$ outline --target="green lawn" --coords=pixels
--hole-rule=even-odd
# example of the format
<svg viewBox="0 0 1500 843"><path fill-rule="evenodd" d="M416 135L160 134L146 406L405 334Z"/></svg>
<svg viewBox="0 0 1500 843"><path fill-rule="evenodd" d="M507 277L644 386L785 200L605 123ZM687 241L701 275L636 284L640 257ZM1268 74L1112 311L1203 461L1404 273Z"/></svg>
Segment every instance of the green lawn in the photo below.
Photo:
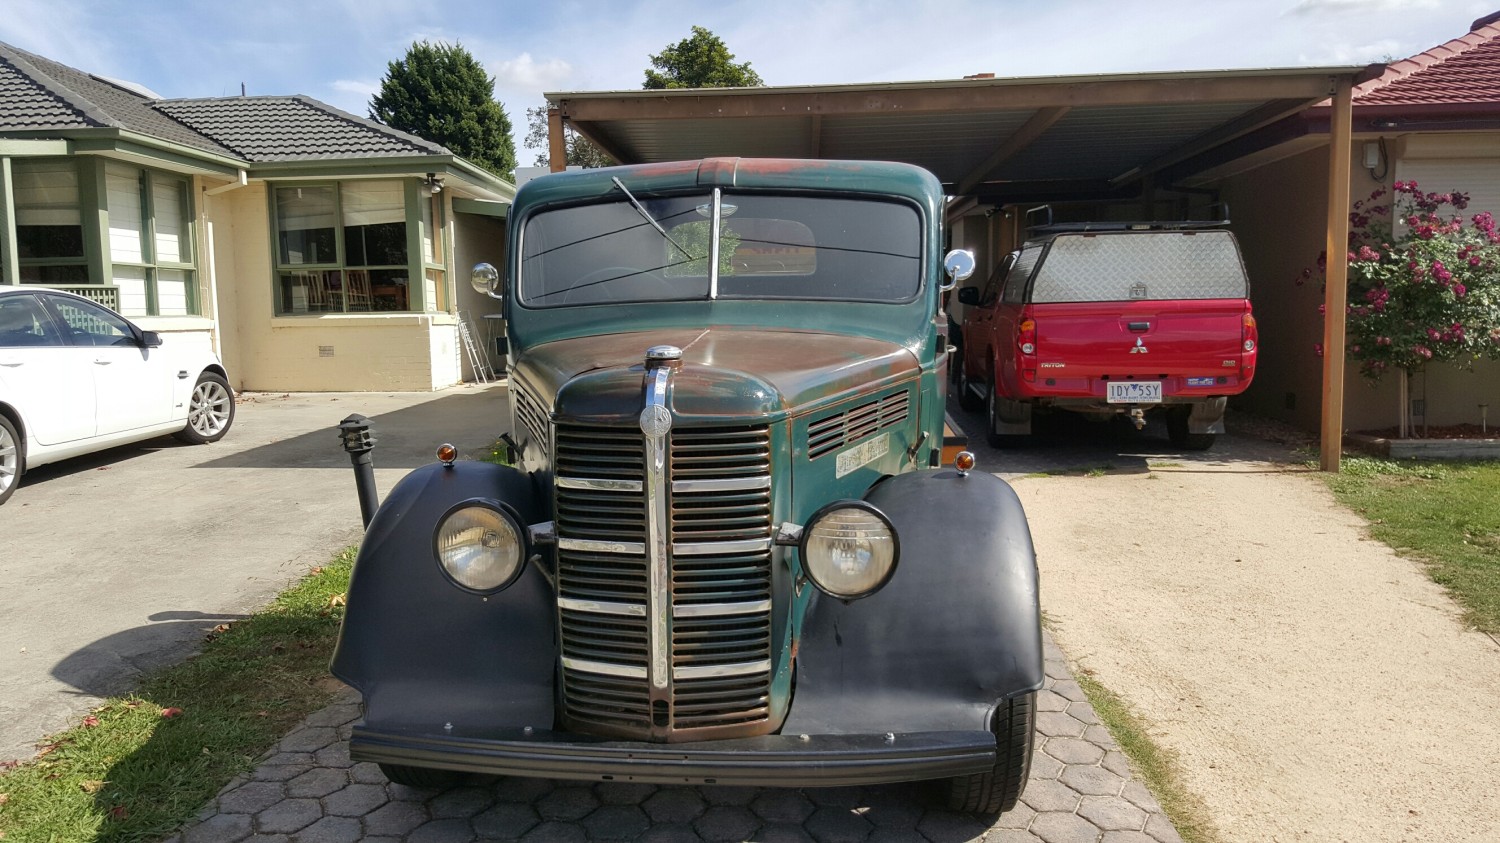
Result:
<svg viewBox="0 0 1500 843"><path fill-rule="evenodd" d="M1434 581L1447 588L1465 610L1466 621L1487 634L1500 634L1500 462L1395 461L1351 456L1343 462L1343 474L1326 476L1336 498L1370 521L1372 536L1405 555L1425 563Z"/></svg>
<svg viewBox="0 0 1500 843"><path fill-rule="evenodd" d="M250 769L257 757L299 721L328 702L337 688L326 669L339 624L354 552L351 548L282 594L273 604L247 619L214 630L199 656L150 676L131 696L109 699L70 730L50 737L39 757L0 775L0 838L6 843L67 843L71 841L146 841L160 839L191 817L236 774Z"/></svg>

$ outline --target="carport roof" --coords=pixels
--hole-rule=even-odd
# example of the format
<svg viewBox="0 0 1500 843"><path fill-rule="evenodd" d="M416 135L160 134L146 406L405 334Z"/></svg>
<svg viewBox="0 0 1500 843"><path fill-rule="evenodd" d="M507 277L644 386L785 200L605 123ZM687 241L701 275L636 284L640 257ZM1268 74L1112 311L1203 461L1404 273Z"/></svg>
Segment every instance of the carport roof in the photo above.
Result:
<svg viewBox="0 0 1500 843"><path fill-rule="evenodd" d="M1196 157L1329 98L1342 78L1358 83L1376 72L1360 66L1015 78L993 78L843 85L547 93L546 98L566 122L621 163L644 163L721 156L894 160L917 164L934 172L952 193L991 203L1132 196L1145 181L1168 182L1191 170Z"/></svg>

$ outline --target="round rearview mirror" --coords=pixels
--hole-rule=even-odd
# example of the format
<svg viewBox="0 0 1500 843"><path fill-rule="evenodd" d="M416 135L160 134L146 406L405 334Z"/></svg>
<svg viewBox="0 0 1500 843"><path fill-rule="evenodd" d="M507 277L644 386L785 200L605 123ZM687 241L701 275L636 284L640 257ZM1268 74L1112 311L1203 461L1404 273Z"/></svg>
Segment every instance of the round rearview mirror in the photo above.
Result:
<svg viewBox="0 0 1500 843"><path fill-rule="evenodd" d="M951 289L957 282L965 280L971 276L975 269L975 260L971 251L956 249L949 252L944 259L944 268L949 278L948 282L942 286L943 290Z"/></svg>
<svg viewBox="0 0 1500 843"><path fill-rule="evenodd" d="M500 275L498 270L492 265L488 263L479 263L472 268L471 275L471 284L477 292L495 297L500 297Z"/></svg>

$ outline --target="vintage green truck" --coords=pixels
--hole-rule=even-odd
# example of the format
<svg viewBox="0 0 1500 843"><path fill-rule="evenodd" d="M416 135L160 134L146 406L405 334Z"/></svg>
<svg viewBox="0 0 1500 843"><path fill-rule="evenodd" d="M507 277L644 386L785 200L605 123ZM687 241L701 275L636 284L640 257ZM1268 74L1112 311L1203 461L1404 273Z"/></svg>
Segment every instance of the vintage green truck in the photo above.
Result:
<svg viewBox="0 0 1500 843"><path fill-rule="evenodd" d="M393 782L438 787L450 770L585 780L772 786L824 786L943 779L952 809L985 813L1010 809L1025 786L1033 742L1035 692L1043 686L1037 571L1027 521L1012 488L962 455L956 466L941 466L948 347L940 294L973 271L973 257L960 251L941 258L943 190L931 173L908 165L866 162L714 159L550 174L522 187L510 212L506 268L476 267L475 285L502 299L509 343L514 467L451 459L415 470L393 489L370 522L354 571L332 673L361 692L366 709L350 740L353 758L378 762Z"/></svg>

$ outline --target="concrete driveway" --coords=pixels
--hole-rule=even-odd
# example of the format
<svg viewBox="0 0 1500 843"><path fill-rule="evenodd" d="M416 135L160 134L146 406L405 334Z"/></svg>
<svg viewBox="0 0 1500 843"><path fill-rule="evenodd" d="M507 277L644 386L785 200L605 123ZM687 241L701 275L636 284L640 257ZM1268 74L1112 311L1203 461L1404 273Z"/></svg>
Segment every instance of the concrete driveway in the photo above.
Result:
<svg viewBox="0 0 1500 843"><path fill-rule="evenodd" d="M349 460L339 447L334 427L348 414L359 412L374 420L376 480L382 495L411 469L431 461L437 444L450 440L466 455L481 455L509 424L505 386L455 388L437 393L249 394L241 396L234 428L221 443L194 447L167 437L47 466L27 475L11 500L0 509L0 692L0 761L31 756L35 742L106 696L127 689L141 673L189 654L209 629L263 605L286 584L359 539L361 528Z"/></svg>

